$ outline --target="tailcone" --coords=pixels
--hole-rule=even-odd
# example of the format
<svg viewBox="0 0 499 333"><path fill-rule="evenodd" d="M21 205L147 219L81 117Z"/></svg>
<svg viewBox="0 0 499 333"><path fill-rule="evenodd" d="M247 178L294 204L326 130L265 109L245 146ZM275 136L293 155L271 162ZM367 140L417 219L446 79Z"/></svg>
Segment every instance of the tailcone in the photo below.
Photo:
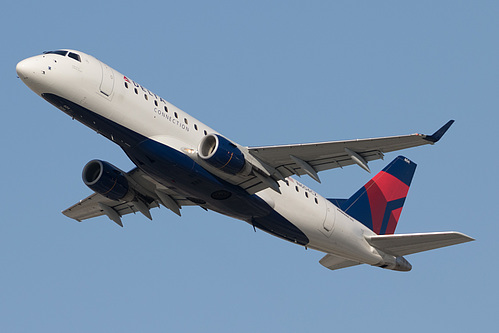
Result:
<svg viewBox="0 0 499 333"><path fill-rule="evenodd" d="M412 266L404 257L400 256L396 257L393 257L388 260L385 259L385 262L381 265L379 265L379 267L392 270L399 271L407 272L412 270Z"/></svg>

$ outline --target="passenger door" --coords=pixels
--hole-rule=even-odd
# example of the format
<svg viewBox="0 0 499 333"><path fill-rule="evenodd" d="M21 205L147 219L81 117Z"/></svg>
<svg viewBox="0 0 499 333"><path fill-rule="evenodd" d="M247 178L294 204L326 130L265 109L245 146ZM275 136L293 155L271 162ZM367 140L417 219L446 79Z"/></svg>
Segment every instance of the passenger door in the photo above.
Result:
<svg viewBox="0 0 499 333"><path fill-rule="evenodd" d="M336 212L336 208L331 206L333 205L328 202L326 202L326 215L323 224L323 228L322 232L328 236L328 237L331 236L332 232L333 232L335 219Z"/></svg>
<svg viewBox="0 0 499 333"><path fill-rule="evenodd" d="M109 97L110 97L113 91L114 85L114 74L112 68L111 68L105 64L101 63L102 73L102 79L100 87L100 92L105 95Z"/></svg>

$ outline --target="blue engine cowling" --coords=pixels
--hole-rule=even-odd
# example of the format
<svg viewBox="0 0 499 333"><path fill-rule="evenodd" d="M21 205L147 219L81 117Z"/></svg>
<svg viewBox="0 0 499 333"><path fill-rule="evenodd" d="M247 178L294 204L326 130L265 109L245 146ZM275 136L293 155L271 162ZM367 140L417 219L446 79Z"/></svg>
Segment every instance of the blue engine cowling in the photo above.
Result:
<svg viewBox="0 0 499 333"><path fill-rule="evenodd" d="M210 165L227 173L235 175L241 172L245 168L246 163L244 155L237 146L222 136L215 134L209 134L204 137L200 143L198 149L198 155Z"/></svg>
<svg viewBox="0 0 499 333"><path fill-rule="evenodd" d="M85 165L82 174L83 181L93 191L113 200L119 200L125 197L129 191L129 184L127 179L124 174L124 172L113 165L107 162L99 160L92 160Z"/></svg>

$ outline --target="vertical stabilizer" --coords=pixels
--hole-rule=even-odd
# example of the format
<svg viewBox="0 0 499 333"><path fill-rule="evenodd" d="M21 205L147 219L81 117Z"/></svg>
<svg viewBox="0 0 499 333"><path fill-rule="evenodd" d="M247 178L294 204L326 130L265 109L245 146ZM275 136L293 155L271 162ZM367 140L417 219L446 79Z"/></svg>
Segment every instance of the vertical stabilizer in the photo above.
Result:
<svg viewBox="0 0 499 333"><path fill-rule="evenodd" d="M416 167L416 164L403 156L399 156L394 160L351 197L346 201L341 204L342 210L372 230L378 235L393 234L397 225Z"/></svg>

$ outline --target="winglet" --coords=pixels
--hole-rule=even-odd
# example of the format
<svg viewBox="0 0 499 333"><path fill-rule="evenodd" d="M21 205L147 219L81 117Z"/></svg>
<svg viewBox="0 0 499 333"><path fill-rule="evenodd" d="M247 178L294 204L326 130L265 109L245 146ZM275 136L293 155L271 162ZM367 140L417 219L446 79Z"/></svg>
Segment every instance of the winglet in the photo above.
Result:
<svg viewBox="0 0 499 333"><path fill-rule="evenodd" d="M450 127L454 122L454 120L449 120L449 121L434 133L434 134L424 137L424 139L433 143L434 143L438 142Z"/></svg>

